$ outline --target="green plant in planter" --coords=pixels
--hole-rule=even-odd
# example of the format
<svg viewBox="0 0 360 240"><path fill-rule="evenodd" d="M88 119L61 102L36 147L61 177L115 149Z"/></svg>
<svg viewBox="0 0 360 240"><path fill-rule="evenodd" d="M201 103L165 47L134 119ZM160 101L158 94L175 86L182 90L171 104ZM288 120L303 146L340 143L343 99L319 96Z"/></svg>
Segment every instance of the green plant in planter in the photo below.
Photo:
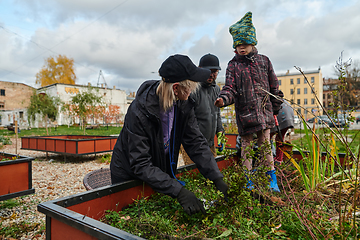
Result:
<svg viewBox="0 0 360 240"><path fill-rule="evenodd" d="M17 156L12 156L11 158L7 157L3 156L5 155L0 155L0 162L3 161L7 161L16 160L17 158Z"/></svg>
<svg viewBox="0 0 360 240"><path fill-rule="evenodd" d="M360 154L359 147L351 148L346 134L349 130L345 127L343 130L335 126L335 129L330 128L326 123L326 130L330 135L330 142L325 142L319 139L318 133L318 129L312 129L303 121L305 133L305 147L310 153L306 155L303 147L293 146L301 152L303 160L299 163L292 159L290 155L286 153L285 154L291 161L301 176L307 193L303 198L301 202L297 201L295 194L290 187L289 182L287 184L290 190L290 194L288 198L294 206L294 211L309 233L314 238L316 232L321 233L323 239L348 239L348 236L355 236L354 239L358 239L359 231L359 225L356 220L358 183L359 165ZM314 216L320 217L316 212L309 215L304 209L306 208L305 203L309 198L319 204L324 205L331 203L333 211L327 213L328 219L323 218L320 225L313 220ZM335 91L334 96L338 96L339 102L333 112L328 113L317 97L313 89L314 97L316 98L321 109L326 115L337 113L340 109L343 113L347 111L347 106L341 102L344 88L339 87L338 92ZM339 77L341 84L346 84L343 80L347 64L339 60L337 68L340 72ZM335 139L340 143L345 151L344 163L341 165L338 155L338 147L336 144ZM335 238L330 238L335 234L330 234L326 229L332 229L336 231ZM321 160L320 154L323 149L326 153L325 159ZM338 219L335 225L333 219ZM325 192L326 198L321 197ZM305 79L307 78L299 68ZM293 199L289 198L291 194Z"/></svg>

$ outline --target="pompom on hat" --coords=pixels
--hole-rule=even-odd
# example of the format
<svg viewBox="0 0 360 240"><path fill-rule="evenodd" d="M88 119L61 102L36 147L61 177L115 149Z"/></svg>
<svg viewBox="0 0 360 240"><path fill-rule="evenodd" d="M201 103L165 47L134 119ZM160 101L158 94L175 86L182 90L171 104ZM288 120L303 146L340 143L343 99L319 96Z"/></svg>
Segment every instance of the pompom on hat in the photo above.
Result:
<svg viewBox="0 0 360 240"><path fill-rule="evenodd" d="M247 44L256 45L257 43L256 35L256 31L254 26L252 22L252 12L247 12L242 19L237 22L229 27L229 31L233 38L233 48L235 49L237 45L242 44Z"/></svg>

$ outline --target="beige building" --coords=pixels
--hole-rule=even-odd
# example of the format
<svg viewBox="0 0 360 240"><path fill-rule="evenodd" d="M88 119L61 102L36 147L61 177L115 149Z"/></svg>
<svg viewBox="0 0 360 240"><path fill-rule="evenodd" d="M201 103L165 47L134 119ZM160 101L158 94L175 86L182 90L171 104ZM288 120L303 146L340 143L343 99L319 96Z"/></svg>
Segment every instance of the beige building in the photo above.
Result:
<svg viewBox="0 0 360 240"><path fill-rule="evenodd" d="M318 103L316 97L319 99L320 103L323 103L323 80L322 75L320 67L318 70L312 71L308 71L304 72L305 78L300 72L290 73L289 71L286 73L277 75L279 82L279 89L283 91L285 99L292 103L293 108L300 114L304 114L303 115L305 119L310 118L315 114L322 114L322 112L319 113L320 108ZM221 109L222 118L226 118L230 120L224 120L224 122L232 120L231 115L235 114L233 105L226 107ZM220 86L220 90L225 85L224 81L218 81L217 84Z"/></svg>
<svg viewBox="0 0 360 240"><path fill-rule="evenodd" d="M320 115L322 114L322 110L318 103L318 100L322 105L323 101L323 81L321 69L313 71L306 71L303 76L300 72L292 73L288 72L284 74L277 75L279 82L279 89L283 91L285 99L289 101L298 114L302 114L306 120L307 119L313 117L313 114Z"/></svg>
<svg viewBox="0 0 360 240"><path fill-rule="evenodd" d="M12 123L15 123L16 119L21 129L27 127L27 114L26 110L30 103L30 98L34 92L35 88L22 83L0 81L0 126L6 126Z"/></svg>

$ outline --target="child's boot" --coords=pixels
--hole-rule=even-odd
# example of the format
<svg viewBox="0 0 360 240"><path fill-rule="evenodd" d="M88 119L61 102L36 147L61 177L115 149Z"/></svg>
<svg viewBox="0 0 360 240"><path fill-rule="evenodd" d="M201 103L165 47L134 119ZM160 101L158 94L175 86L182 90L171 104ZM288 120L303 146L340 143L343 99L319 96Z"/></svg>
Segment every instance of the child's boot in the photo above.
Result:
<svg viewBox="0 0 360 240"><path fill-rule="evenodd" d="M267 171L266 173L270 178L270 190L274 192L280 192L280 190L277 183L277 179L276 174L275 175L276 170L270 170L272 171Z"/></svg>
<svg viewBox="0 0 360 240"><path fill-rule="evenodd" d="M246 188L249 190L253 190L254 188L254 184L251 179L252 179L252 175L254 171L255 170L250 170L252 171L245 171L245 176L247 181Z"/></svg>

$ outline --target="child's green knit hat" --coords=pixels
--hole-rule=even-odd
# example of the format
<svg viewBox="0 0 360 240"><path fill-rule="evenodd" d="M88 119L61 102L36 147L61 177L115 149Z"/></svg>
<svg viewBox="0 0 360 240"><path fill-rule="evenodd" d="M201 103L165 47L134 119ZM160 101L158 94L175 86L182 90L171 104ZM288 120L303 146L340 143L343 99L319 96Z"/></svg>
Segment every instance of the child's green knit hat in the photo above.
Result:
<svg viewBox="0 0 360 240"><path fill-rule="evenodd" d="M256 35L256 31L254 26L252 22L252 12L247 12L243 18L234 24L229 27L229 31L233 38L233 48L235 49L237 45L242 44L248 44L255 45L257 44Z"/></svg>

